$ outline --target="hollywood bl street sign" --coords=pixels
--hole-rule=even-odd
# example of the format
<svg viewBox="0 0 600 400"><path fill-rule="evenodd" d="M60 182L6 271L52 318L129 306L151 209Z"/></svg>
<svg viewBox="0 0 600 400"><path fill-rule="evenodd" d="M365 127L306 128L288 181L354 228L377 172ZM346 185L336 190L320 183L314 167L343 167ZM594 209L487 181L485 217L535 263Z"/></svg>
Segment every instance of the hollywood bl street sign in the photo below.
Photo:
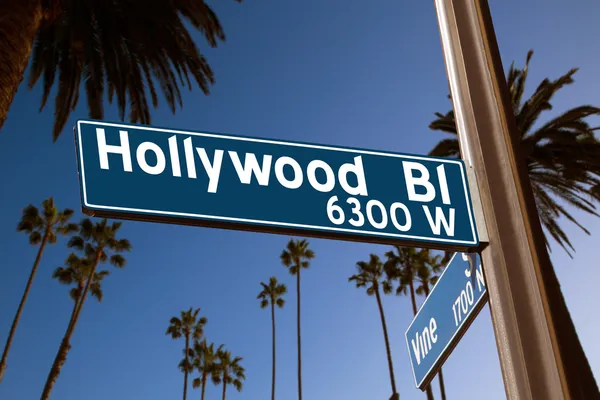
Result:
<svg viewBox="0 0 600 400"><path fill-rule="evenodd" d="M79 120L75 128L75 135L83 211L87 214L104 217L173 223L380 243L415 245L454 249L472 249L479 244L463 160L431 157L240 136L179 130L86 120Z"/></svg>

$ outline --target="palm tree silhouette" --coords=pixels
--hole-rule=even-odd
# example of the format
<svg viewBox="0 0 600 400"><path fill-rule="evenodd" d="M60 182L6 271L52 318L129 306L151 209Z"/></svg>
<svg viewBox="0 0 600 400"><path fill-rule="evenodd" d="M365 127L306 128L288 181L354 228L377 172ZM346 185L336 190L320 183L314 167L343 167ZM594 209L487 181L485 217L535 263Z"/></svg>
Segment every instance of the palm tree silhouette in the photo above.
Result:
<svg viewBox="0 0 600 400"><path fill-rule="evenodd" d="M391 293L392 287L388 279L384 279L384 265L376 254L371 254L368 262L360 261L356 264L358 273L348 278L350 282L354 281L357 288L366 288L366 292L369 297L375 295L382 324L386 349L389 370L392 389L392 395L390 400L399 400L399 395L396 386L393 368L392 358L384 312L381 300L381 290L386 294Z"/></svg>
<svg viewBox="0 0 600 400"><path fill-rule="evenodd" d="M120 221L108 224L107 218L94 223L90 219L86 218L79 223L79 234L70 239L68 246L84 252L86 260L90 263L89 271L83 291L77 302L70 323L64 336L46 381L41 398L43 400L47 400L65 362L68 352L71 348L70 341L88 293L90 289L94 290L96 271L98 266L108 261L117 268L125 268L126 260L120 253L131 250L131 243L126 239L117 239L117 233L122 225Z"/></svg>
<svg viewBox="0 0 600 400"><path fill-rule="evenodd" d="M279 284L276 277L270 277L268 285L262 282L261 283L263 289L256 298L261 300L260 305L263 309L270 305L271 305L272 333L272 382L271 399L275 400L276 364L276 344L275 313L275 305L280 308L283 308L285 301L282 296L287 293L287 288L285 284Z"/></svg>
<svg viewBox="0 0 600 400"><path fill-rule="evenodd" d="M208 378L210 377L214 384L220 384L220 377L219 379L220 370L218 359L219 353L222 349L224 345L220 345L215 351L214 347L214 343L207 344L206 338L201 341L195 341L190 353L193 357L193 366L200 373L200 377L194 379L192 383L193 388L201 388L201 400L205 400L205 391Z"/></svg>
<svg viewBox="0 0 600 400"><path fill-rule="evenodd" d="M171 336L174 340L182 337L185 339L184 358L180 364L180 368L184 374L184 380L183 399L186 400L187 396L188 374L193 370L193 366L190 360L189 352L190 348L190 340L198 340L204 335L204 327L207 322L207 317L199 317L200 308L193 309L191 306L188 310L184 310L180 312L180 317L171 317L166 334Z"/></svg>
<svg viewBox="0 0 600 400"><path fill-rule="evenodd" d="M3 125L15 94L21 82L30 58L31 62L28 84L31 89L41 77L43 81L43 94L40 109L46 104L54 84L59 83L55 101L56 110L52 136L56 140L78 102L81 83L84 85L90 117L103 120L104 93L106 88L109 104L116 98L121 120L124 116L128 104L130 122L151 123L149 102L157 108L159 88L173 114L177 105L182 106L181 88L186 86L191 90L193 81L207 95L214 80L213 72L192 38L188 26L198 29L211 47L216 47L219 41L225 41L225 33L214 11L204 1L182 0L125 1L115 0L110 2L94 1L85 2L52 0L39 2L3 2L0 6L0 15L8 17L0 19L0 53L3 57L0 67L0 130Z"/></svg>
<svg viewBox="0 0 600 400"><path fill-rule="evenodd" d="M384 265L384 269L388 282L397 281L398 285L396 289L396 295L410 295L413 316L417 314L417 308L414 283L418 269L427 261L427 249L420 249L409 247L403 247L395 245L394 247L396 251L389 251L385 253L387 260ZM433 400L434 398L430 383L426 387L426 393L428 400Z"/></svg>
<svg viewBox="0 0 600 400"><path fill-rule="evenodd" d="M297 332L298 354L298 392L299 400L302 400L301 347L301 330L300 317L301 303L300 278L302 269L307 269L315 255L313 251L307 247L310 245L306 239L298 240L290 239L286 247L281 254L280 258L284 266L289 270L290 274L295 275L297 279Z"/></svg>
<svg viewBox="0 0 600 400"><path fill-rule="evenodd" d="M7 359L21 315L46 246L48 243L53 244L57 243L58 235L68 235L78 230L78 225L73 223L68 223L73 214L73 210L67 209L60 211L56 208L52 197L43 201L41 209L42 213L34 205L29 205L23 209L21 219L17 227L17 231L28 234L30 244L35 245L39 245L37 254L27 282L26 286L10 329L0 362L0 382L1 382L7 366Z"/></svg>
<svg viewBox="0 0 600 400"><path fill-rule="evenodd" d="M231 352L223 349L217 351L219 362L217 370L217 375L216 382L222 382L223 386L222 396L222 400L226 400L226 390L228 385L232 385L238 392L241 392L245 378L245 370L241 365L242 357L232 357Z"/></svg>

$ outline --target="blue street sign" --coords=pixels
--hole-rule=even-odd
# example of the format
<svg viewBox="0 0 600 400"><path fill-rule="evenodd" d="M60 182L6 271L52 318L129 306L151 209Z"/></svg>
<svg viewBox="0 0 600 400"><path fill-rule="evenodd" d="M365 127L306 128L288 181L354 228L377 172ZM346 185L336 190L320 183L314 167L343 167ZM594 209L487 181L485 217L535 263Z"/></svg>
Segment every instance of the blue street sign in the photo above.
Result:
<svg viewBox="0 0 600 400"><path fill-rule="evenodd" d="M83 209L87 214L106 217L143 220L341 239L382 243L435 244L439 247L464 250L476 247L479 243L468 189L464 164L461 160L419 156L209 133L204 133L94 121L77 121L75 132Z"/></svg>
<svg viewBox="0 0 600 400"><path fill-rule="evenodd" d="M405 337L409 353L416 386L424 391L427 384L434 376L479 312L487 299L487 294L480 256L475 253L455 253L442 274L405 333Z"/></svg>

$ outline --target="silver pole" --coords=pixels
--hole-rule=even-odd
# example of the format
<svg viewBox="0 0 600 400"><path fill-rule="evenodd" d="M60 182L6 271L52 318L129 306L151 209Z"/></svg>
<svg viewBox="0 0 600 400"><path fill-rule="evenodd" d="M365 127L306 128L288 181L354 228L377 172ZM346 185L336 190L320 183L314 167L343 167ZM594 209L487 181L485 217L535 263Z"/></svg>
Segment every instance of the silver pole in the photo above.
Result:
<svg viewBox="0 0 600 400"><path fill-rule="evenodd" d="M552 268L547 252L524 161L520 156L520 136L517 131L488 6L486 0L435 0L444 55L454 108L462 157L475 175L489 242L481 251L489 296L489 302L507 398L544 400L583 399L585 395L569 389L564 361L568 354L561 352L542 272Z"/></svg>

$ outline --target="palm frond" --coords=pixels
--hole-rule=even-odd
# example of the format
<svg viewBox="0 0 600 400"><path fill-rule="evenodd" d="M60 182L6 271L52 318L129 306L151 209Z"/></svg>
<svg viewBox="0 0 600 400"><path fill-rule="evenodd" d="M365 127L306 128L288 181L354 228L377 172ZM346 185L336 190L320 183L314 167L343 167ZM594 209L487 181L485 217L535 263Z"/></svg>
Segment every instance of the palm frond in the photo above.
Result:
<svg viewBox="0 0 600 400"><path fill-rule="evenodd" d="M56 228L56 232L62 235L68 235L79 232L78 231L79 227L76 223L63 223L61 220L61 225L60 225Z"/></svg>
<svg viewBox="0 0 600 400"><path fill-rule="evenodd" d="M34 205L29 205L22 210L22 216L17 226L17 232L23 232L29 234L36 232L40 233L45 227L44 220L39 214L39 210Z"/></svg>
<svg viewBox="0 0 600 400"><path fill-rule="evenodd" d="M118 254L115 254L110 257L110 264L118 268L124 268L126 264L126 260L122 255Z"/></svg>
<svg viewBox="0 0 600 400"><path fill-rule="evenodd" d="M202 382L200 378L194 378L192 382L192 387L195 389L200 388L202 384Z"/></svg>
<svg viewBox="0 0 600 400"><path fill-rule="evenodd" d="M348 278L349 282L354 281L357 288L366 287L367 295L373 295L378 289L380 282L383 284L384 294L387 290L391 291L391 287L384 281L384 265L378 256L374 254L370 254L369 261L360 261L356 263L357 274L353 275Z"/></svg>
<svg viewBox="0 0 600 400"><path fill-rule="evenodd" d="M429 155L439 157L451 157L458 158L461 156L459 143L457 139L444 139L439 142L429 153Z"/></svg>
<svg viewBox="0 0 600 400"><path fill-rule="evenodd" d="M53 278L57 279L60 283L66 284L70 284L74 281L73 272L69 268L57 267L54 271L52 275Z"/></svg>
<svg viewBox="0 0 600 400"><path fill-rule="evenodd" d="M285 249L281 252L280 258L283 265L288 268L289 274L295 275L298 273L300 268L308 268L311 260L315 257L314 251L308 248L309 242L305 239L295 240L292 237L288 242Z"/></svg>
<svg viewBox="0 0 600 400"><path fill-rule="evenodd" d="M85 240L80 236L74 236L72 237L71 237L68 243L68 247L70 248L74 248L82 251L85 245Z"/></svg>
<svg viewBox="0 0 600 400"><path fill-rule="evenodd" d="M80 87L83 81L90 116L95 119L102 119L105 92L110 104L116 98L119 115L123 121L128 108L130 123L151 124L150 102L155 109L158 105L157 86L162 91L167 105L173 113L182 105L181 88L187 86L191 91L192 87L191 77L203 94L209 94L211 86L214 82L214 75L204 56L200 52L188 28L190 26L199 31L205 38L209 46L216 47L218 42L225 40L225 33L214 11L205 3L192 0L159 1L147 2L116 0L107 5L101 2L66 2L61 13L49 23L43 24L38 33L32 52L32 60L29 79L30 89L42 78L43 87L40 110L44 108L55 83L59 85L55 103L54 140L58 138L70 114L78 103Z"/></svg>
<svg viewBox="0 0 600 400"><path fill-rule="evenodd" d="M32 245L37 245L42 241L42 237L43 238L41 233L37 231L33 231L29 236L29 243Z"/></svg>
<svg viewBox="0 0 600 400"><path fill-rule="evenodd" d="M292 262L291 255L290 253L284 250L281 254L280 257L281 261L283 265L288 267L290 266Z"/></svg>

